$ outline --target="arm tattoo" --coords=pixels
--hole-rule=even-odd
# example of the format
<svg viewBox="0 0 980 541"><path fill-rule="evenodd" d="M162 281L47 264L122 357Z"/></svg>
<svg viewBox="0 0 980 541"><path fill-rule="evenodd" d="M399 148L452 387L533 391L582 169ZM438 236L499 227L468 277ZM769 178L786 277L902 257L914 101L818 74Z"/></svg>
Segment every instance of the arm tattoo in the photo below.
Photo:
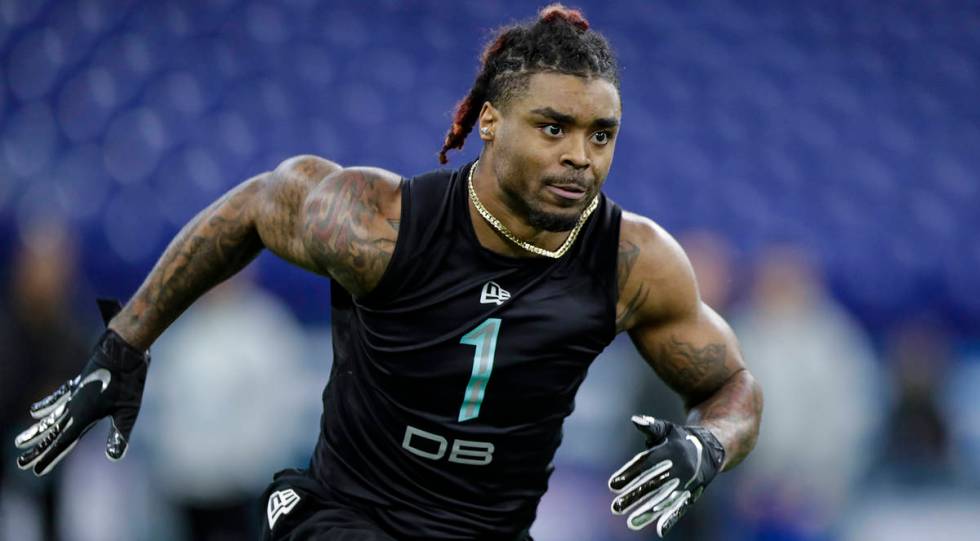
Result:
<svg viewBox="0 0 980 541"><path fill-rule="evenodd" d="M674 334L660 346L657 370L668 384L686 396L699 394L700 389L714 390L724 381L718 377L726 378L730 375L726 366L727 347L721 343L710 343L700 348L690 343L679 340Z"/></svg>
<svg viewBox="0 0 980 541"><path fill-rule="evenodd" d="M307 250L318 265L356 297L371 291L380 280L390 261L397 238L398 222L385 219L382 205L393 194L389 179L354 169L348 169L329 181L322 183L305 210L305 224L304 239Z"/></svg>
<svg viewBox="0 0 980 541"><path fill-rule="evenodd" d="M255 229L249 206L262 185L255 178L233 189L200 213L179 232L151 271L133 298L109 325L133 346L144 350L195 300L213 287L239 271L260 253L263 245Z"/></svg>
<svg viewBox="0 0 980 541"><path fill-rule="evenodd" d="M629 282L629 278L639 254L639 246L627 240L620 240L619 247L617 269L617 281L619 296L616 314L616 327L617 333L626 330L632 322L633 317L646 301L649 293L649 287L641 281L634 291L627 292L626 287Z"/></svg>

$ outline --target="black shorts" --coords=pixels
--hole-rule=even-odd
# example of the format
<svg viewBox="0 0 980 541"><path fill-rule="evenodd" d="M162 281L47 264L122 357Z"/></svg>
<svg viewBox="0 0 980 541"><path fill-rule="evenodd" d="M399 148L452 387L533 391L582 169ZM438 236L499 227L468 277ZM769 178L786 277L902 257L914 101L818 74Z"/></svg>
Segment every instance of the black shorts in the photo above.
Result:
<svg viewBox="0 0 980 541"><path fill-rule="evenodd" d="M398 541L375 524L361 512L331 492L305 470L289 469L276 473L273 481L263 494L261 501L263 506L262 537L263 541L282 540L301 541L314 540L337 541ZM517 538L521 541L534 541L525 531Z"/></svg>
<svg viewBox="0 0 980 541"><path fill-rule="evenodd" d="M264 541L279 540L378 541L396 541L351 507L340 501L304 470L288 469L276 473L273 481L263 494L261 501L264 506L262 536Z"/></svg>

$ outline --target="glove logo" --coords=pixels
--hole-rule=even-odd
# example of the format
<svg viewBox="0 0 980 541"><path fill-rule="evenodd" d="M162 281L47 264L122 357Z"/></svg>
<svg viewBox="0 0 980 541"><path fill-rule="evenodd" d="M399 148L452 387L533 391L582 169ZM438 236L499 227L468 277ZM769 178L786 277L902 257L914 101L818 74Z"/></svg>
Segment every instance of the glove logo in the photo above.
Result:
<svg viewBox="0 0 980 541"><path fill-rule="evenodd" d="M267 512L270 531L277 521L280 517L287 514L297 505L301 498L293 489L285 489L285 490L273 492L268 499Z"/></svg>
<svg viewBox="0 0 980 541"><path fill-rule="evenodd" d="M108 386L111 380L111 373L107 370L103 368L99 368L88 375L81 381L78 388L80 392L87 384L99 381L102 383L100 393L104 392Z"/></svg>

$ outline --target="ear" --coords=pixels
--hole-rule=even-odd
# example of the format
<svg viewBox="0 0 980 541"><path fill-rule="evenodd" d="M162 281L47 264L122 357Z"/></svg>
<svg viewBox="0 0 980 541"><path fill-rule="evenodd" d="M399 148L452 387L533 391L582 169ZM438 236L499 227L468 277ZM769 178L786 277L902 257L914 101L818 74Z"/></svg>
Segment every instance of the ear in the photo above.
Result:
<svg viewBox="0 0 980 541"><path fill-rule="evenodd" d="M482 105L478 121L478 132L481 139L485 141L493 141L495 130L500 117L500 112L488 101Z"/></svg>

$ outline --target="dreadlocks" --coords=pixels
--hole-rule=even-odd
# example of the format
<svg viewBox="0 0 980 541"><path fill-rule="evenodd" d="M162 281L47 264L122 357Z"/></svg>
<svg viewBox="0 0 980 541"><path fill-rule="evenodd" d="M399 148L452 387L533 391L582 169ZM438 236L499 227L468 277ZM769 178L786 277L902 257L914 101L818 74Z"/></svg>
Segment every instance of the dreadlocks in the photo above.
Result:
<svg viewBox="0 0 980 541"><path fill-rule="evenodd" d="M585 77L596 76L608 80L619 89L618 67L610 46L602 35L589 29L589 24L580 11L556 3L541 9L538 20L502 28L481 54L481 68L468 95L458 103L451 126L439 155L440 164L447 163L446 153L452 148L461 149L476 121L483 103L489 101L500 108L527 87L530 75L541 72L555 72Z"/></svg>

